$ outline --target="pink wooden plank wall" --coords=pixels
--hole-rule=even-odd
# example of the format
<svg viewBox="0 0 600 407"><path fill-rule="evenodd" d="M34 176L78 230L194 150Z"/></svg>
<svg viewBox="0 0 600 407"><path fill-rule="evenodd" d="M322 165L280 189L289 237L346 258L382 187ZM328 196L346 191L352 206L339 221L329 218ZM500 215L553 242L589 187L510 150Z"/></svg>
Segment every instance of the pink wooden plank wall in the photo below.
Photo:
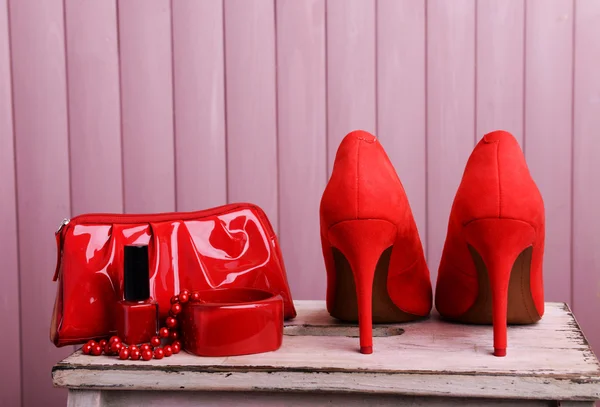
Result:
<svg viewBox="0 0 600 407"><path fill-rule="evenodd" d="M339 141L349 130L361 128L378 134L405 185L435 280L452 200L470 150L484 133L501 127L514 133L524 149L533 174L545 198L548 227L545 279L547 300L570 302L593 347L600 351L600 217L596 214L600 203L600 41L600 0L517 0L513 1L441 0L127 0L0 0L0 226L0 253L4 270L0 293L0 325L7 328L0 341L5 352L0 377L0 406L63 406L66 392L50 388L50 367L73 348L56 350L48 339L49 318L56 288L50 280L55 256L53 233L61 218L92 211L143 212L199 209L234 201L253 201L264 207L279 234L293 293L297 299L325 298L325 278L318 233L318 206Z"/></svg>
<svg viewBox="0 0 600 407"><path fill-rule="evenodd" d="M7 8L7 0L1 0L0 5L0 226L4 231L3 236L0 240L0 256L2 260L4 269L2 273L3 281L0 287L0 323L4 326L11 326L6 335L0 336L0 347L13 349L5 355L4 365L10 373L0 375L0 404L8 406L17 406L21 404L20 380L21 374L20 352L19 287L19 274L17 217L15 179L14 140L11 78L9 32Z"/></svg>

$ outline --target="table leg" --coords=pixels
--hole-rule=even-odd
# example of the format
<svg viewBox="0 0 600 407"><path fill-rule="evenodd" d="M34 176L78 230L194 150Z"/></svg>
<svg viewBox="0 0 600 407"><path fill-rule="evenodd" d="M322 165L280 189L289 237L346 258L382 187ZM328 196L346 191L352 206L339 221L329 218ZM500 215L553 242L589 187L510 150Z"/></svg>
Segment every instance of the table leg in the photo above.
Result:
<svg viewBox="0 0 600 407"><path fill-rule="evenodd" d="M103 399L101 391L95 390L69 390L68 394L67 407L100 407L104 406Z"/></svg>

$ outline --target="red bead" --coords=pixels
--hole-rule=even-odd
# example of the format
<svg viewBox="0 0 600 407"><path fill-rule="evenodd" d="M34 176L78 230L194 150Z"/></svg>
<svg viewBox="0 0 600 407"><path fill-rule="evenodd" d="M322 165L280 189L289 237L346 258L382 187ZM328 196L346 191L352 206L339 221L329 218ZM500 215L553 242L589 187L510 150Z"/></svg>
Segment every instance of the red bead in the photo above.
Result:
<svg viewBox="0 0 600 407"><path fill-rule="evenodd" d="M123 346L119 353L119 357L121 360L125 360L129 358L130 354L130 350L128 348L124 347Z"/></svg>
<svg viewBox="0 0 600 407"><path fill-rule="evenodd" d="M176 316L177 315L181 312L182 308L180 304L176 303L174 305L173 303L170 309L170 312L174 315Z"/></svg>
<svg viewBox="0 0 600 407"><path fill-rule="evenodd" d="M101 355L103 350L100 346L99 344L95 344L91 349L91 354L95 356L97 356Z"/></svg>
<svg viewBox="0 0 600 407"><path fill-rule="evenodd" d="M99 341L99 345L104 349L105 345L106 347L107 341L104 339Z"/></svg>
<svg viewBox="0 0 600 407"><path fill-rule="evenodd" d="M177 320L173 317L167 317L166 320L166 324L168 328L175 328L177 325Z"/></svg>
<svg viewBox="0 0 600 407"><path fill-rule="evenodd" d="M148 361L152 359L153 353L150 349L142 351L141 356L143 360Z"/></svg>
<svg viewBox="0 0 600 407"><path fill-rule="evenodd" d="M179 338L179 334L178 331L174 330L171 330L169 335L170 339L175 340L177 340Z"/></svg>
<svg viewBox="0 0 600 407"><path fill-rule="evenodd" d="M177 340L175 344L174 342L171 346L171 347L173 354L177 354L179 353L181 348L179 343Z"/></svg>
<svg viewBox="0 0 600 407"><path fill-rule="evenodd" d="M200 293L197 291L195 291L191 293L190 299L191 301L196 302L200 301Z"/></svg>
<svg viewBox="0 0 600 407"><path fill-rule="evenodd" d="M105 347L104 348L104 353L109 356L113 354L112 350L111 349L111 344L107 343Z"/></svg>
<svg viewBox="0 0 600 407"><path fill-rule="evenodd" d="M150 343L153 347L157 347L160 346L161 342L160 338L157 336L153 336L150 341Z"/></svg>
<svg viewBox="0 0 600 407"><path fill-rule="evenodd" d="M154 350L154 358L157 359L162 359L164 357L164 353L163 349L159 347Z"/></svg>
<svg viewBox="0 0 600 407"><path fill-rule="evenodd" d="M91 340L87 343L92 347L93 347L98 344L96 343L98 342L93 341L95 340Z"/></svg>
<svg viewBox="0 0 600 407"><path fill-rule="evenodd" d="M136 350L140 350L139 349L136 345L133 345L129 346L130 353L131 352L132 352Z"/></svg>
<svg viewBox="0 0 600 407"><path fill-rule="evenodd" d="M109 339L109 343L112 344L114 342L121 342L121 339L117 336L113 336Z"/></svg>
<svg viewBox="0 0 600 407"><path fill-rule="evenodd" d="M179 302L179 297L177 296L173 296L170 301L172 305L173 304Z"/></svg>
<svg viewBox="0 0 600 407"><path fill-rule="evenodd" d="M141 351L138 349L134 349L136 350L130 350L130 358L133 360L139 360L141 356Z"/></svg>
<svg viewBox="0 0 600 407"><path fill-rule="evenodd" d="M181 291L179 295L179 302L183 304L187 302L188 302L190 293L188 290L185 289Z"/></svg>
<svg viewBox="0 0 600 407"><path fill-rule="evenodd" d="M169 335L169 329L165 327L164 327L159 330L159 336L162 338L167 338Z"/></svg>
<svg viewBox="0 0 600 407"><path fill-rule="evenodd" d="M165 357L169 357L172 356L173 352L172 347L170 345L166 345L163 349L164 355Z"/></svg>
<svg viewBox="0 0 600 407"><path fill-rule="evenodd" d="M89 343L85 343L87 344L83 345L82 350L83 354L88 355L90 354L92 347Z"/></svg>
<svg viewBox="0 0 600 407"><path fill-rule="evenodd" d="M110 348L112 352L117 353L119 353L123 345L121 342L113 342Z"/></svg>
<svg viewBox="0 0 600 407"><path fill-rule="evenodd" d="M139 348L142 352L146 350L151 350L152 348L153 347L149 344L142 344Z"/></svg>

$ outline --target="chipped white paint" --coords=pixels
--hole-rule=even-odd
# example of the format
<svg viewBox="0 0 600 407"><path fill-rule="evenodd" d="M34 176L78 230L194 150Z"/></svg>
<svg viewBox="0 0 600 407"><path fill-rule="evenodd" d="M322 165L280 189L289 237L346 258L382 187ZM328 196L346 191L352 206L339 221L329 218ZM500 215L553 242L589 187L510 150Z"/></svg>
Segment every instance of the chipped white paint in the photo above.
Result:
<svg viewBox="0 0 600 407"><path fill-rule="evenodd" d="M503 359L491 356L492 335L491 327L459 325L442 322L435 316L425 321L377 328L381 333L400 326L405 332L400 335L374 338L375 354L363 355L357 352L358 338L344 336L327 336L331 330L336 335L354 335L357 329L337 322L327 315L323 301L297 301L298 317L286 324L286 335L281 349L275 352L237 357L201 358L185 353L169 358L147 362L121 361L114 358L85 356L78 351L55 366L53 376L55 386L74 389L117 390L160 390L268 392L320 392L414 396L440 396L452 398L471 397L502 399L591 400L600 399L600 364L589 348L571 312L564 304L547 303L545 317L536 325L509 327L509 355Z"/></svg>

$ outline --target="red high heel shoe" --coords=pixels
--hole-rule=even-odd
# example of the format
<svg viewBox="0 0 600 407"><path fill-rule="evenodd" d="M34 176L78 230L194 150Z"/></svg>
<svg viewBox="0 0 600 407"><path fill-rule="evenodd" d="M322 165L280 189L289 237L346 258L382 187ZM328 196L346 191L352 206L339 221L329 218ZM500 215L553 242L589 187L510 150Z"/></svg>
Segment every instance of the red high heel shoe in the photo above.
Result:
<svg viewBox="0 0 600 407"><path fill-rule="evenodd" d="M415 222L403 187L390 161L382 147L374 136L364 131L354 131L346 136L338 149L332 175L322 197L320 211L322 249L328 276L327 299L327 309L332 316L345 321L359 322L361 353L372 354L372 322L403 322L417 319L428 315L432 306L432 292L429 274Z"/></svg>
<svg viewBox="0 0 600 407"><path fill-rule="evenodd" d="M436 307L442 316L455 321L478 324L493 324L495 356L505 356L507 344L507 324L530 324L538 321L544 313L542 262L544 246L544 210L542 197L530 174L523 154L515 138L509 132L497 131L488 134L478 143L469 159L452 207L446 240L440 265L436 290Z"/></svg>

